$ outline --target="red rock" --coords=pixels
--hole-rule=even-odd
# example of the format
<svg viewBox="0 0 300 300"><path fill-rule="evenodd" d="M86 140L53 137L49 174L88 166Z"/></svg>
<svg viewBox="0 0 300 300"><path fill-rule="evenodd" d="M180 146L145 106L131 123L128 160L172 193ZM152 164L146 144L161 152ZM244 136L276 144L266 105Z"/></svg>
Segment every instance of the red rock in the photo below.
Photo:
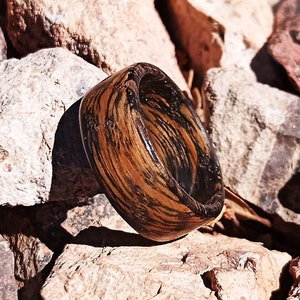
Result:
<svg viewBox="0 0 300 300"><path fill-rule="evenodd" d="M269 51L275 60L283 66L287 73L296 90L300 92L300 11L300 2L297 0L284 0L281 4L276 13L275 20L275 28L273 33L268 42L268 47Z"/></svg>
<svg viewBox="0 0 300 300"><path fill-rule="evenodd" d="M224 35L224 27L209 16L197 9L186 0L174 0L163 3L165 6L160 7L162 18L166 18L167 26L179 49L187 53L191 68L195 70L197 75L203 78L204 75L209 68L220 66L220 62L222 54L222 38Z"/></svg>
<svg viewBox="0 0 300 300"><path fill-rule="evenodd" d="M291 288L289 294L289 298L288 296L287 300L296 300L300 298L300 256L298 256L290 262L290 264L289 271L293 278L294 282L293 286Z"/></svg>
<svg viewBox="0 0 300 300"><path fill-rule="evenodd" d="M56 47L64 47L88 61L96 65L109 74L136 62L143 61L155 64L165 71L182 89L186 89L186 85L176 61L174 46L171 42L168 34L156 11L152 0L142 1L136 0L128 1L96 0L84 2L80 0L72 0L60 1L50 0L46 1L40 0L8 0L8 34L16 50L23 56L43 48Z"/></svg>

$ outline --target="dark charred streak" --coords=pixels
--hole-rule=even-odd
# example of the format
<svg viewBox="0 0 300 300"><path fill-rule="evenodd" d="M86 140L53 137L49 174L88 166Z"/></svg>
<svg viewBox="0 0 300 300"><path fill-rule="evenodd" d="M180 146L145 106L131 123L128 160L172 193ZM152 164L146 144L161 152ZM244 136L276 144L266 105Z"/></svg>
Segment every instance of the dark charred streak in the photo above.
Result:
<svg viewBox="0 0 300 300"><path fill-rule="evenodd" d="M139 63L121 71L99 86L88 95L85 103L86 109L82 114L83 132L87 153L99 180L105 187L105 192L118 213L132 226L145 237L156 238L161 241L179 237L187 233L196 224L200 226L207 220L211 220L219 214L223 205L223 185L218 163L216 157L213 152L207 134L201 126L187 99L176 86L164 73L154 66L144 63ZM134 145L142 145L140 150L135 152ZM185 264L188 253L181 260ZM141 162L146 164L139 168ZM184 203L189 209L183 208Z"/></svg>
<svg viewBox="0 0 300 300"><path fill-rule="evenodd" d="M128 73L127 78L125 81L125 83L129 82L130 81L134 81L136 76L134 69L133 67L132 69L130 69Z"/></svg>
<svg viewBox="0 0 300 300"><path fill-rule="evenodd" d="M294 43L300 45L300 30L290 30L290 32L289 32L292 39Z"/></svg>
<svg viewBox="0 0 300 300"><path fill-rule="evenodd" d="M122 93L118 91L117 90L114 94L115 98L114 99L114 106L118 108L119 105L121 100L122 100Z"/></svg>
<svg viewBox="0 0 300 300"><path fill-rule="evenodd" d="M136 98L136 94L134 92L131 88L127 88L126 91L127 101L129 105L131 110L134 109L138 109L138 103Z"/></svg>
<svg viewBox="0 0 300 300"><path fill-rule="evenodd" d="M185 253L181 259L182 262L185 263L186 263L187 259L189 255L189 252L186 253L186 255Z"/></svg>

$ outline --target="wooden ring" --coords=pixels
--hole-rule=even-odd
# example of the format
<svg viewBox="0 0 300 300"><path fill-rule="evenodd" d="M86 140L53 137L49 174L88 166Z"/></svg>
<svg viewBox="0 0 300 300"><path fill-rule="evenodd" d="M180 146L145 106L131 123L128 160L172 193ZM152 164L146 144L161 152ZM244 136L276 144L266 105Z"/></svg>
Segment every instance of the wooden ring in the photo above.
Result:
<svg viewBox="0 0 300 300"><path fill-rule="evenodd" d="M214 152L209 138L190 102L171 79L156 66L146 63L137 63L126 68L105 79L86 93L82 100L79 114L82 138L86 154L98 180L102 185L109 200L118 213L138 232L144 237L157 241L169 241L180 237L197 228L210 222L221 213L224 203L224 189L219 162Z"/></svg>

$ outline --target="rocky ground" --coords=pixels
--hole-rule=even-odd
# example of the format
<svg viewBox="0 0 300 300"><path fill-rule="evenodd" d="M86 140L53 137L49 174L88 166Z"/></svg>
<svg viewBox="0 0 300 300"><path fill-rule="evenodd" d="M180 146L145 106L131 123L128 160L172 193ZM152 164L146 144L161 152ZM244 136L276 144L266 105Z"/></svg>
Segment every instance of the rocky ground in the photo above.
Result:
<svg viewBox="0 0 300 300"><path fill-rule="evenodd" d="M300 299L300 97L300 5L298 0L225 1L179 0L66 1L0 0L0 256L1 262L0 299L257 299ZM190 96L211 137L221 164L225 186L247 200L245 206L227 201L227 212L214 228L204 228L193 232L179 240L162 244L152 242L141 237L130 228L113 209L97 183L84 154L79 133L78 114L80 99L88 89L119 69L139 61L151 62L161 68Z"/></svg>

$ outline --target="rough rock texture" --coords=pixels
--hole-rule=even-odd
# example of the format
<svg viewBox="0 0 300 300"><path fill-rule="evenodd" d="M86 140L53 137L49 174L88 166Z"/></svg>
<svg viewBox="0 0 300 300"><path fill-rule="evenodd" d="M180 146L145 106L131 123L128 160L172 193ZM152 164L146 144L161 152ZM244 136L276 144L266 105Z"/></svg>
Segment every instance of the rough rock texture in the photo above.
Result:
<svg viewBox="0 0 300 300"><path fill-rule="evenodd" d="M251 61L251 68L255 74L258 82L271 86L290 93L297 94L297 92L289 79L288 75L284 69L280 64L276 62L269 52L267 42L255 55Z"/></svg>
<svg viewBox="0 0 300 300"><path fill-rule="evenodd" d="M224 34L224 28L209 16L197 10L187 1L175 0L171 1L155 1L161 13L161 17L166 19L165 22L178 48L187 52L190 63L190 67L194 69L203 76L209 68L220 66L220 61L222 54L222 45Z"/></svg>
<svg viewBox="0 0 300 300"><path fill-rule="evenodd" d="M99 188L91 172L82 147L78 124L78 110L80 97L91 87L106 77L105 73L64 49L57 48L50 50L42 50L19 60L14 59L2 61L0 65L0 134L1 138L0 147L0 185L2 190L0 198L0 204L19 205L31 205L51 200L71 199L81 195L94 194Z"/></svg>
<svg viewBox="0 0 300 300"><path fill-rule="evenodd" d="M290 257L287 253L268 250L259 244L218 234L214 235L196 231L184 238L167 244L156 244L141 237L121 219L103 195L89 168L81 143L78 125L79 99L88 89L108 75L85 61L96 64L109 74L136 61L145 60L159 66L185 90L185 86L174 56L174 47L151 1L126 0L122 1L66 1L0 0L0 25L8 38L8 57L20 57L48 46L60 46L72 50L50 49L36 52L20 60L12 59L0 62L0 235L5 238L0 241L1 268L0 299L39 300L40 290L45 299L102 299L124 298L137 299L155 298L160 299L285 299L292 284L287 270ZM299 255L299 191L299 98L256 83L250 64L251 59L267 46L262 47L271 31L272 21L271 8L278 0L260 1L198 1L194 0L172 1L157 1L155 5L168 2L175 9L174 32L180 33L180 40L189 48L188 60L194 60L193 68L206 69L219 64L229 69L212 70L209 74L210 84L206 92L208 98L216 107L206 107L212 114L210 125L227 185L268 212L277 213L282 217L271 218L271 229L246 220L234 226L245 229L241 236L264 242L266 247ZM271 74L273 82L281 81L283 77L271 69L264 69L266 60L256 60L256 76L258 68L264 76ZM298 294L297 264L292 273L295 283L290 293ZM215 227L220 231L235 235L234 231L226 232L225 216ZM235 65L247 71L232 69ZM71 52L83 57L86 61L75 56ZM8 21L4 14L8 7Z"/></svg>
<svg viewBox="0 0 300 300"><path fill-rule="evenodd" d="M17 285L14 276L14 259L12 251L11 252L9 244L0 234L0 259L1 263L0 282L0 298L3 299L8 299L12 300L17 299Z"/></svg>
<svg viewBox="0 0 300 300"><path fill-rule="evenodd" d="M108 73L114 72L133 63L144 61L155 64L169 74L183 89L187 89L182 75L179 71L175 57L175 49L156 11L152 0L140 1L136 0L126 1L115 1L109 0L84 2L79 0L61 1L36 1L8 0L8 30L9 36L14 46L20 54L24 55L42 48L58 46L66 47L76 54L80 55L88 61L100 67Z"/></svg>
<svg viewBox="0 0 300 300"><path fill-rule="evenodd" d="M6 41L2 30L0 27L0 61L6 59L7 57L7 46Z"/></svg>
<svg viewBox="0 0 300 300"><path fill-rule="evenodd" d="M141 276L148 278L148 271L141 275L142 268L136 273L132 271L134 267L133 262L137 254L146 259L145 265L151 264L152 266L163 265L170 258L162 259L162 255L171 257L174 261L172 254L173 248L183 249L179 259L189 262L196 254L203 260L198 259L192 260L192 266L195 270L200 269L202 273L198 272L198 276L189 273L186 267L176 269L176 278L182 277L186 280L193 280L194 287L193 292L197 289L197 295L210 295L212 299L216 299L212 290L225 295L234 293L234 287L237 277L243 278L241 285L246 285L247 279L257 287L251 285L240 291L240 295L252 288L251 293L265 295L263 288L271 268L275 270L272 274L270 288L278 286L280 273L284 278L288 275L287 270L278 271L288 259L288 254L269 250L247 241L228 238L221 235L213 236L207 234L195 233L183 243L176 244L170 243L157 250L154 243L141 237L117 214L104 195L100 194L96 197L78 202L52 202L28 207L2 208L0 212L1 225L0 232L4 232L7 237L12 236L14 232L24 232L18 235L26 241L31 241L33 246L36 242L45 250L48 248L54 251L52 262L42 269L41 262L46 262L48 250L44 252L44 256L36 255L25 249L34 249L32 246L25 248L23 270L27 267L27 273L37 276L21 279L16 276L18 283L22 288L19 292L20 299L32 299L38 294L43 283L42 278L48 275L56 258L62 251L65 244L79 245L74 251L78 252L78 256L83 256L82 250L88 255L91 247L98 256L102 252L106 253L108 246L123 250L122 254L114 259L113 270L118 269L123 274L128 274L135 284L133 288L136 292L142 289L147 290L147 283L157 279L166 290L165 282L171 291L174 285L178 289L177 283L172 282L173 277L167 278L166 273L159 275L159 266L154 279L150 276L141 288L139 284ZM74 277L75 286L66 290L66 299L74 299L73 294L78 293L78 298L91 296L90 292L94 287L98 291L101 287L94 282L93 276L99 277L102 272L107 280L111 273L101 269L98 274L94 274L99 267L83 257L81 261L76 261L76 267L82 263L84 267L83 272L90 276L88 269L93 273L90 284L84 281L89 279L78 274L78 283ZM269 261L269 265L265 267L261 262L257 262L263 252L264 257L275 256L276 259ZM70 277L69 269L63 269L59 275L61 281L67 281ZM257 279L251 267L256 262L261 268ZM114 282L118 282L120 274L118 272L115 278L113 274L109 284L113 287ZM280 291L275 292L286 296L291 283L285 287L285 294L280 285ZM63 299L55 295L56 287L51 284L47 289L48 295L50 287L54 288L53 299ZM179 290L174 295L175 299L186 299ZM11 245L16 257L20 257L17 247ZM186 249L190 249L192 255L185 258ZM255 258L255 262L252 260L245 262L248 255ZM40 264L40 273L35 273L37 264ZM226 280L219 278L227 273ZM18 259L18 271L22 265ZM70 260L63 254L64 260ZM123 246L128 247L124 253ZM73 283L67 283L68 288ZM215 250L209 254L211 248ZM262 295L262 299L269 298ZM146 250L140 253L141 248ZM72 257L70 263L74 263ZM160 298L165 299L164 294ZM4 224L15 224L9 226ZM201 273L203 279L199 278ZM40 241L45 244L43 247ZM221 254L217 256L219 250ZM236 262L240 260L240 265ZM127 269L127 264L131 266ZM55 266L55 274L57 270Z"/></svg>
<svg viewBox="0 0 300 300"><path fill-rule="evenodd" d="M41 292L44 299L144 299L149 299L153 297L160 299L235 299L243 297L247 299L268 299L279 287L278 275L283 267L290 259L289 255L272 251L268 251L260 245L251 243L249 241L230 238L220 235L212 236L195 231L183 239L167 244L150 247L144 247L141 241L136 240L136 247L128 246L131 241L136 239L135 234L130 234L123 232L111 231L106 243L107 247L100 248L84 244L81 238L80 245L70 244L66 246L62 254L57 260L52 272L46 281ZM124 246L114 247L112 243L115 234L124 239ZM102 233L98 227L99 240ZM238 289L236 285L237 279L240 283ZM204 284L204 278L209 281ZM209 279L212 273L214 278ZM263 271L268 268L268 272Z"/></svg>
<svg viewBox="0 0 300 300"><path fill-rule="evenodd" d="M287 300L296 300L300 298L300 256L298 257L297 257L290 262L290 265L289 270L291 275L292 275L294 282L294 283L289 293L289 298L288 296Z"/></svg>
<svg viewBox="0 0 300 300"><path fill-rule="evenodd" d="M14 256L7 258L12 265L11 272L7 272L7 276L2 273L4 283L11 282L17 290L16 283L17 281L19 299L31 300L36 298L45 279L48 275L55 260L62 250L66 243L68 243L78 234L78 242L80 237L80 232L84 233L89 230L89 227L99 229L95 234L90 234L90 241L85 238L85 242L94 242L101 248L103 242L99 238L99 231L109 236L110 232L100 227L104 226L118 230L124 230L127 232L135 232L116 212L112 207L104 194L100 194L92 198L82 199L79 201L70 201L50 202L32 206L0 207L0 231L7 241ZM10 277L11 273L15 275L15 279ZM8 252L5 252L4 262ZM136 235L139 240L140 235ZM115 242L117 245L118 238ZM148 240L145 245L149 244Z"/></svg>
<svg viewBox="0 0 300 300"><path fill-rule="evenodd" d="M34 237L29 237L21 233L16 235L9 238L10 244L14 249L16 254L15 257L15 275L21 280L27 280L32 277L36 276L49 262L52 256L52 251L46 247L43 243Z"/></svg>
<svg viewBox="0 0 300 300"><path fill-rule="evenodd" d="M280 63L285 69L288 75L295 87L298 92L300 92L300 20L300 2L297 0L284 0L280 5L276 13L275 18L275 28L273 33L268 42L268 48L274 59Z"/></svg>
<svg viewBox="0 0 300 300"><path fill-rule="evenodd" d="M235 0L225 1L218 1L217 7L213 1L205 0L207 1L195 0L188 0L189 3L199 10L212 17L226 28L226 32L229 34L241 35L247 45L255 49L262 47L266 40L272 32L273 18L272 8L268 0L256 1L249 0L239 1Z"/></svg>
<svg viewBox="0 0 300 300"><path fill-rule="evenodd" d="M35 299L44 281L50 270L51 265L62 250L66 242L68 242L80 231L92 226L99 226L107 224L105 220L109 218L112 224L117 217L120 222L115 222L115 226L125 223L118 215L111 206L103 194L92 199L69 202L64 201L47 203L42 205L36 205L28 207L20 206L12 208L6 207L0 207L0 231L7 240L14 255L12 262L14 267L12 271L15 276L13 283L17 282L19 291L19 299ZM131 228L127 224L127 229Z"/></svg>
<svg viewBox="0 0 300 300"><path fill-rule="evenodd" d="M81 231L86 229L90 227L99 227L101 226L115 229L116 230L124 230L127 232L136 233L117 213L113 208L104 194L99 194L76 206L68 209L67 214L65 220L61 223L61 227L66 231L73 236L78 235Z"/></svg>
<svg viewBox="0 0 300 300"><path fill-rule="evenodd" d="M290 204L290 209L283 207L278 199L278 193L293 175L299 172L300 158L300 137L299 133L300 123L300 98L256 82L246 71L234 68L230 70L220 69L209 70L207 77L207 85L205 91L208 100L213 108L210 124L213 142L216 148L222 169L225 183L243 197L270 213L276 213L286 220L300 224L300 215L292 210L297 204Z"/></svg>
<svg viewBox="0 0 300 300"><path fill-rule="evenodd" d="M33 236L28 236L22 233L17 233L7 237L8 240L13 250L14 254L14 274L19 286L19 290L21 287L23 290L23 299L32 299L35 291L39 289L43 282L43 277L41 271L48 265L51 260L53 252L43 243L37 238Z"/></svg>
<svg viewBox="0 0 300 300"><path fill-rule="evenodd" d="M178 46L186 51L191 62L191 66L199 77L199 73L203 76L208 68L222 66L234 65L249 69L250 61L255 56L255 51L261 48L272 31L273 17L272 8L268 0L258 1L247 0L245 1L235 1L237 0L225 1L222 0L217 2L212 1L194 0L169 0L164 5L162 9L162 19L167 14L166 24L170 27L170 31L173 38ZM158 0L158 4L162 5Z"/></svg>

